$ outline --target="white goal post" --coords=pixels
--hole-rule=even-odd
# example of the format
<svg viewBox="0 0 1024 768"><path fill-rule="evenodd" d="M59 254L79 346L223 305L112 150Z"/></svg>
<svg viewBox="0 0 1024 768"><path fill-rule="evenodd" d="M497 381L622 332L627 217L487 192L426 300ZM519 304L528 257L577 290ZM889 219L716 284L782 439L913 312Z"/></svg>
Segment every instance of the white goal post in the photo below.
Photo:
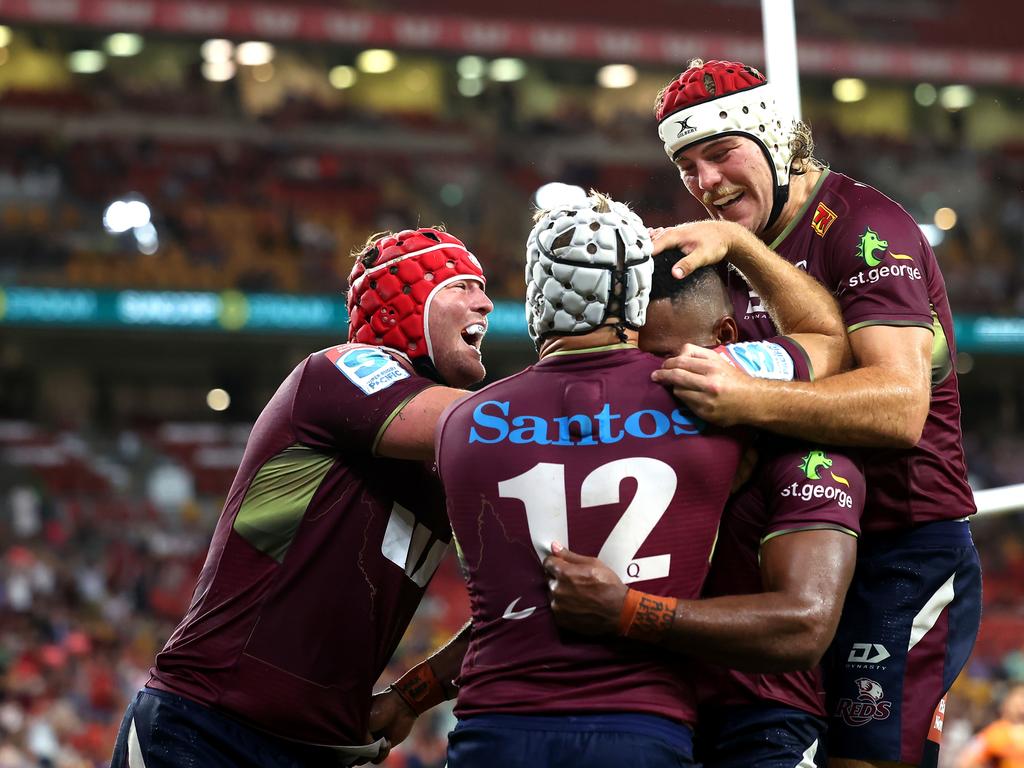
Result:
<svg viewBox="0 0 1024 768"><path fill-rule="evenodd" d="M1024 483L976 491L974 495L976 504L978 508L978 517L1016 511L1024 509Z"/></svg>

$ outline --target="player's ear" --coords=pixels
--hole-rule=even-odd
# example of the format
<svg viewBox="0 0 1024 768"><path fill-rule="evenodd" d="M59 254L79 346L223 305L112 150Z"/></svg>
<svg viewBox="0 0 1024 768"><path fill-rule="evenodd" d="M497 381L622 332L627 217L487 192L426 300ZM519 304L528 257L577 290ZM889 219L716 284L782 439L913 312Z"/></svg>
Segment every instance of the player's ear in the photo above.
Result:
<svg viewBox="0 0 1024 768"><path fill-rule="evenodd" d="M719 320L716 326L715 331L719 344L728 344L737 342L739 339L738 327L735 320L732 316L725 316Z"/></svg>

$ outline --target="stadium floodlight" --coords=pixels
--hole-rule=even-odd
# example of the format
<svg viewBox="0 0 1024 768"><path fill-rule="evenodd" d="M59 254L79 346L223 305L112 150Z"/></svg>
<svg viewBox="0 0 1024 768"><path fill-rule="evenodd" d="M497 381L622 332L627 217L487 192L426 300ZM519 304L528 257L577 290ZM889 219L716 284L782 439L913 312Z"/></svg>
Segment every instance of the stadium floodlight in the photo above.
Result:
<svg viewBox="0 0 1024 768"><path fill-rule="evenodd" d="M925 107L932 106L937 101L938 93L934 85L927 83L919 83L914 90L914 95L916 102L920 105Z"/></svg>
<svg viewBox="0 0 1024 768"><path fill-rule="evenodd" d="M77 74L92 74L102 71L106 65L106 57L102 51L87 49L74 51L68 55L68 66L70 71Z"/></svg>
<svg viewBox="0 0 1024 768"><path fill-rule="evenodd" d="M146 255L152 255L156 253L159 247L158 233L154 225L150 221L144 225L134 227L133 231L139 251Z"/></svg>
<svg viewBox="0 0 1024 768"><path fill-rule="evenodd" d="M507 57L494 59L488 66L488 71L490 79L497 82L512 82L520 80L526 75L527 69L526 63L522 59Z"/></svg>
<svg viewBox="0 0 1024 768"><path fill-rule="evenodd" d="M969 353L961 351L957 353L956 362L956 370L959 375L967 375L973 370L975 363L974 357Z"/></svg>
<svg viewBox="0 0 1024 768"><path fill-rule="evenodd" d="M576 205L586 201L587 197L586 191L581 187L560 182L553 182L542 185L536 192L534 196L535 205L542 210L549 210L561 206L567 206Z"/></svg>
<svg viewBox="0 0 1024 768"><path fill-rule="evenodd" d="M359 70L365 73L372 74L381 74L389 72L397 66L397 57L395 53L386 49L367 49L358 54L356 61L356 65Z"/></svg>
<svg viewBox="0 0 1024 768"><path fill-rule="evenodd" d="M234 43L226 39L208 39L200 46L200 52L204 61L214 63L222 63L231 61L233 57L235 49Z"/></svg>
<svg viewBox="0 0 1024 768"><path fill-rule="evenodd" d="M930 246L934 248L941 244L944 240L945 236L944 232L934 224L918 223L919 227L925 236Z"/></svg>
<svg viewBox="0 0 1024 768"><path fill-rule="evenodd" d="M146 479L146 493L149 500L155 507L168 514L177 513L185 505L191 502L194 498L194 481L190 472L184 468L173 464L166 463L157 466L150 471Z"/></svg>
<svg viewBox="0 0 1024 768"><path fill-rule="evenodd" d="M478 96L484 91L484 80L477 78L460 78L457 87L460 94L470 98Z"/></svg>
<svg viewBox="0 0 1024 768"><path fill-rule="evenodd" d="M149 206L143 201L136 199L124 199L116 200L108 205L103 215L103 225L108 232L119 234L135 228L144 227L151 222L151 212Z"/></svg>
<svg viewBox="0 0 1024 768"><path fill-rule="evenodd" d="M935 226L941 230L946 231L953 229L957 222L957 214L952 208L946 207L942 207L935 211L934 218Z"/></svg>
<svg viewBox="0 0 1024 768"><path fill-rule="evenodd" d="M214 388L207 393L206 400L208 407L212 410L219 412L225 411L230 405L231 399L229 393L225 390L221 388Z"/></svg>
<svg viewBox="0 0 1024 768"><path fill-rule="evenodd" d="M110 56L121 57L128 57L135 56L143 50L144 46L144 40L141 35L134 33L115 33L108 36L105 41L104 46L106 51Z"/></svg>
<svg viewBox="0 0 1024 768"><path fill-rule="evenodd" d="M462 186L458 184L449 182L443 185L440 190L440 198L444 204L451 207L455 207L461 204L464 199L464 191Z"/></svg>
<svg viewBox="0 0 1024 768"><path fill-rule="evenodd" d="M867 87L864 81L859 78L842 78L834 82L833 87L833 97L838 101L842 103L854 103L863 100L867 94Z"/></svg>
<svg viewBox="0 0 1024 768"><path fill-rule="evenodd" d="M939 101L944 108L949 111L957 111L970 106L974 103L975 97L974 91L970 86L964 85L951 85L943 88L939 94Z"/></svg>
<svg viewBox="0 0 1024 768"><path fill-rule="evenodd" d="M637 71L634 66L627 64L610 64L602 67L598 70L596 78L598 85L605 88L614 89L627 88L635 84L637 77Z"/></svg>
<svg viewBox="0 0 1024 768"><path fill-rule="evenodd" d="M486 60L479 56L473 55L468 55L460 58L456 64L456 70L460 77L468 79L482 78L486 74L487 66Z"/></svg>
<svg viewBox="0 0 1024 768"><path fill-rule="evenodd" d="M341 90L354 86L358 78L356 69L354 67L345 65L339 65L334 67L329 71L328 78L332 87Z"/></svg>
<svg viewBox="0 0 1024 768"><path fill-rule="evenodd" d="M10 44L13 34L9 26L0 25L0 48L6 47Z"/></svg>
<svg viewBox="0 0 1024 768"><path fill-rule="evenodd" d="M203 77L207 80L213 82L224 82L230 80L235 76L237 69L233 61L221 61L215 62L209 61L205 61L202 65L201 69Z"/></svg>
<svg viewBox="0 0 1024 768"><path fill-rule="evenodd" d="M275 50L273 45L269 43L260 41L248 41L239 44L235 50L235 60L239 65L248 66L257 66L270 63L273 59L275 55Z"/></svg>

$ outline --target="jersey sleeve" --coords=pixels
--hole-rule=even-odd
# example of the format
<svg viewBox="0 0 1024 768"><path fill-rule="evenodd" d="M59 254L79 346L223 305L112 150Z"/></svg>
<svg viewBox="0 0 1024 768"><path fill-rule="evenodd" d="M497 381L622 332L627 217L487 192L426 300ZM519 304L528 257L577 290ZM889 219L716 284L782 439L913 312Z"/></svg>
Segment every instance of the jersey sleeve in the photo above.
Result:
<svg viewBox="0 0 1024 768"><path fill-rule="evenodd" d="M878 193L877 200L870 200L853 214L835 231L829 251L831 279L848 331L871 325L916 326L932 328L932 310L927 287L926 272L932 267L935 258L919 226L902 207Z"/></svg>
<svg viewBox="0 0 1024 768"><path fill-rule="evenodd" d="M801 530L830 529L843 531L858 537L865 498L865 483L861 464L849 455L811 445L789 447L762 459L764 463L760 470L763 497L770 513L762 538L762 543L776 536Z"/></svg>
<svg viewBox="0 0 1024 768"><path fill-rule="evenodd" d="M379 348L354 345L342 345L315 353L307 358L292 406L292 423L299 440L310 445L353 453L370 454L375 448L386 427L404 406L419 393L434 385L432 381L411 372L387 351Z"/></svg>
<svg viewBox="0 0 1024 768"><path fill-rule="evenodd" d="M728 362L753 377L784 381L809 381L814 378L809 358L801 345L794 340L784 336L777 336L762 341L742 342L719 346L714 350Z"/></svg>

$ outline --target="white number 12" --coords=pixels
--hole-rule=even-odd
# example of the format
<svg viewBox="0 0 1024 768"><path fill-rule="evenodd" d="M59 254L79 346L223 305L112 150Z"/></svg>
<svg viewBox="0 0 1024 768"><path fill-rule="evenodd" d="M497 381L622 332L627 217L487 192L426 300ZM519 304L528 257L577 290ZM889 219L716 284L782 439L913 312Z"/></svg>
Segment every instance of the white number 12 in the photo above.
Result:
<svg viewBox="0 0 1024 768"><path fill-rule="evenodd" d="M666 577L669 573L671 556L666 554L637 558L636 554L658 523L670 504L677 486L676 473L670 465L656 459L639 457L618 460L599 466L584 479L580 490L581 508L620 503L620 482L626 478L634 478L638 484L635 496L612 530L597 557L612 569L626 584ZM524 505L533 546L541 560L549 554L551 541L558 541L571 548L568 540L567 497L563 464L539 463L524 473L498 484L500 497L519 499Z"/></svg>

